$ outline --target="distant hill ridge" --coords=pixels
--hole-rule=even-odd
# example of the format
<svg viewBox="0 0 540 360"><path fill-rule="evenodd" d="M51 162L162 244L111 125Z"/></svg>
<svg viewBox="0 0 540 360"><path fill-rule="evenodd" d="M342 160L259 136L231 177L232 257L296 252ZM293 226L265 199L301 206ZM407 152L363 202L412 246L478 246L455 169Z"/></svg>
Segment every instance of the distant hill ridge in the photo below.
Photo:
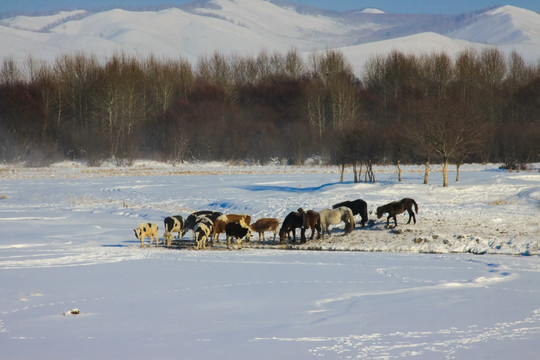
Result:
<svg viewBox="0 0 540 360"><path fill-rule="evenodd" d="M226 54L255 55L263 50L285 52L293 48L307 54L315 50L340 49L353 64L355 71L359 72L365 61L375 55L382 55L394 49L414 53L447 51L450 56L468 48L496 47L506 54L516 50L525 60L536 63L540 57L540 14L512 6L506 6L456 15L390 14L371 8L343 12L329 11L296 5L283 1L243 0L209 0L195 2L179 7L157 8L158 10L86 10L63 11L44 16L16 16L0 20L0 45L2 58L9 57L21 62L26 61L29 56L51 62L60 55L81 52L94 54L99 58L106 58L120 51L134 56L181 57L191 61L216 51Z"/></svg>

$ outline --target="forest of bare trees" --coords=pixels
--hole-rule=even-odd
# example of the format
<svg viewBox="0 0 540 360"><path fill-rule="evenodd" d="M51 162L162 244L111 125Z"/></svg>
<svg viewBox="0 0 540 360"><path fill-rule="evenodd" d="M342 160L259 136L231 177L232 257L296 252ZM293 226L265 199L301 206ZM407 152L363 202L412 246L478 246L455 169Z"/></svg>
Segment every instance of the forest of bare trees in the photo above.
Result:
<svg viewBox="0 0 540 360"><path fill-rule="evenodd" d="M299 165L310 157L318 156L326 163L354 167L356 180L374 180L372 164L392 163L399 167L403 163L426 164L426 183L430 163L442 163L445 169L451 164L458 166L468 161L499 162L509 169L521 168L540 159L540 64L530 66L516 52L507 57L495 49L481 51L467 50L453 58L446 54L408 55L395 51L387 56L372 58L365 66L362 78L356 77L342 53L330 50L304 58L294 49L285 54L262 52L253 57L227 56L217 53L199 58L195 64L182 59L135 58L119 54L105 61L83 54L60 56L53 65L31 58L23 65L7 58L0 66L0 162L25 162L29 167L65 159L82 160L96 166L110 158L120 165L130 164L134 159L148 158L175 163L194 160L244 161L263 164L275 159Z"/></svg>

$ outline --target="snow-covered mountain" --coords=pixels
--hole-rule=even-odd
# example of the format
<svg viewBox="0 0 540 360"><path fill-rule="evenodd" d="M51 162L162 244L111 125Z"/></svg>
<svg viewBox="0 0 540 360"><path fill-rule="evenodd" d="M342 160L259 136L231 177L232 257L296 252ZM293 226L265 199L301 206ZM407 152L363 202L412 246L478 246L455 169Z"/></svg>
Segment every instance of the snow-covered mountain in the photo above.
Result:
<svg viewBox="0 0 540 360"><path fill-rule="evenodd" d="M537 42L540 38L540 15L535 12L511 6L504 6L483 13L477 16L474 22L449 34L453 38L495 45L499 45L518 44L524 42Z"/></svg>
<svg viewBox="0 0 540 360"><path fill-rule="evenodd" d="M335 12L300 6L277 0L207 0L194 2L181 7L164 8L160 10L130 11L119 9L100 11L64 11L44 16L20 16L0 19L0 58L10 57L23 63L30 56L50 62L60 55L78 52L93 53L99 58L105 58L119 52L137 56L180 57L193 61L200 57L218 51L224 54L255 55L262 50L284 52L294 49L307 54L315 50L341 49L359 73L364 62L374 55L382 55L395 49L408 53L426 53L445 51L451 55L468 48L497 47L505 52L516 50L528 61L535 62L540 58L540 14L527 10L510 6L457 15L388 14L371 8L355 11Z"/></svg>

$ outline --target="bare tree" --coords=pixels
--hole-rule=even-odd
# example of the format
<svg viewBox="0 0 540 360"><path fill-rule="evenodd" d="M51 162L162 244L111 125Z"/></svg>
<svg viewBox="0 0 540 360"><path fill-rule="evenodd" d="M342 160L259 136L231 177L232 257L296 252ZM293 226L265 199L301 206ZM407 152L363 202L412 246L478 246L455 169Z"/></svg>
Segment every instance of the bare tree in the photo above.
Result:
<svg viewBox="0 0 540 360"><path fill-rule="evenodd" d="M195 71L195 75L198 80L210 82L224 89L230 102L237 102L237 95L233 73L232 59L218 52L215 52L211 57L199 57Z"/></svg>
<svg viewBox="0 0 540 360"><path fill-rule="evenodd" d="M447 96L448 89L452 80L454 70L452 61L448 54L444 53L434 53L432 54L422 56L419 61L419 65L421 69L419 75L422 79L425 96L432 97L444 100Z"/></svg>
<svg viewBox="0 0 540 360"><path fill-rule="evenodd" d="M40 90L43 107L43 115L41 133L41 140L43 144L48 141L49 137L53 138L57 138L59 134L55 131L54 126L55 118L58 112L58 108L59 104L57 95L60 93L58 80L53 71L47 64L42 64L39 66L32 66L32 76L33 82Z"/></svg>
<svg viewBox="0 0 540 360"><path fill-rule="evenodd" d="M142 150L144 143L141 138L134 138L143 124L150 107L146 96L143 70L140 62L123 54L111 58L105 65L100 73L97 81L103 84L94 94L93 101L94 116L100 121L100 128L108 143L108 155L123 164L132 160L137 150Z"/></svg>
<svg viewBox="0 0 540 360"><path fill-rule="evenodd" d="M313 53L310 58L312 72L319 79L326 90L326 100L324 103L320 101L322 92L313 91L311 97L307 98L307 107L312 109L308 114L326 113L330 117L323 122L329 124L334 129L339 130L344 128L358 119L360 111L357 93L357 79L354 77L351 66L347 62L342 53L328 50L325 54L321 54ZM324 104L326 111L318 111L320 104ZM316 121L320 129L321 117L315 117ZM316 104L309 104L312 100Z"/></svg>
<svg viewBox="0 0 540 360"><path fill-rule="evenodd" d="M328 101L328 94L320 79L314 79L306 88L304 95L304 113L309 125L317 131L319 143L323 139L323 135L326 129L329 128L330 122L330 116L327 105Z"/></svg>
<svg viewBox="0 0 540 360"><path fill-rule="evenodd" d="M90 116L89 112L90 108L89 104L90 100L91 88L95 74L98 69L98 60L93 56L88 56L82 53L71 56L66 55L57 59L55 70L59 77L61 84L61 88L64 92L62 96L64 98L63 109L65 112L64 120L70 123L71 129L75 131L84 130L88 128Z"/></svg>
<svg viewBox="0 0 540 360"><path fill-rule="evenodd" d="M285 56L284 63L284 67L285 75L293 79L298 79L303 76L306 70L304 62L302 57L300 53L295 49L291 49L293 50L288 51Z"/></svg>
<svg viewBox="0 0 540 360"><path fill-rule="evenodd" d="M448 186L448 178L447 173L449 162L452 160L462 159L484 143L489 138L485 128L479 124L479 119L473 112L469 111L467 105L463 103L457 104L453 102L446 101L437 103L429 102L424 103L419 113L419 121L417 130L410 133L414 141L421 146L428 158L436 156L442 160L443 166L443 186Z"/></svg>
<svg viewBox="0 0 540 360"><path fill-rule="evenodd" d="M359 154L358 154L360 163L365 164L364 181L367 182L376 182L375 175L373 169L373 165L377 163L383 158L384 150L387 146L387 139L384 131L379 124L369 124L359 127L359 135L356 140L358 144Z"/></svg>
<svg viewBox="0 0 540 360"><path fill-rule="evenodd" d="M496 49L485 49L480 55L481 70L480 74L480 78L482 86L482 96L479 98L480 102L483 106L486 118L490 121L495 123L499 123L503 120L501 118L503 103L502 98L503 94L502 87L503 82L507 73L507 67L505 59L501 52Z"/></svg>
<svg viewBox="0 0 540 360"><path fill-rule="evenodd" d="M528 65L522 57L515 51L513 51L510 56L508 63L508 71L507 76L505 80L505 84L510 92L516 92L520 87L525 85L530 82L530 80L535 78L536 74L534 69L532 65Z"/></svg>
<svg viewBox="0 0 540 360"><path fill-rule="evenodd" d="M392 152L393 159L398 173L398 181L401 182L402 180L402 173L401 164L404 155L404 151L408 146L407 141L407 137L403 135L406 134L405 125L403 124L395 124L386 133L386 140Z"/></svg>
<svg viewBox="0 0 540 360"><path fill-rule="evenodd" d="M406 55L398 51L393 51L385 58L376 57L368 62L366 74L364 82L367 88L378 93L382 98L387 111L397 103L405 101L410 102L410 97L415 95L410 90L418 85L420 71L417 57L410 55Z"/></svg>
<svg viewBox="0 0 540 360"><path fill-rule="evenodd" d="M346 166L353 163L356 164L356 155L358 151L357 146L357 134L355 129L344 129L335 133L335 140L332 147L330 161L334 164L338 165L340 170L340 182L344 182L344 174ZM358 182L358 177L356 171L354 173L354 179L355 183Z"/></svg>
<svg viewBox="0 0 540 360"><path fill-rule="evenodd" d="M522 170L540 154L540 128L539 124L530 123L526 124L507 124L499 127L496 137L501 146L503 168L510 170Z"/></svg>
<svg viewBox="0 0 540 360"><path fill-rule="evenodd" d="M10 85L19 82L23 81L23 73L17 63L13 58L9 57L4 57L2 66L0 69L0 84L5 84Z"/></svg>
<svg viewBox="0 0 540 360"><path fill-rule="evenodd" d="M479 79L481 71L481 65L476 51L469 49L459 53L455 61L455 66L453 88L454 86L456 95L461 99L467 99L471 102L476 103L476 99L479 95L480 91L479 91L481 83Z"/></svg>

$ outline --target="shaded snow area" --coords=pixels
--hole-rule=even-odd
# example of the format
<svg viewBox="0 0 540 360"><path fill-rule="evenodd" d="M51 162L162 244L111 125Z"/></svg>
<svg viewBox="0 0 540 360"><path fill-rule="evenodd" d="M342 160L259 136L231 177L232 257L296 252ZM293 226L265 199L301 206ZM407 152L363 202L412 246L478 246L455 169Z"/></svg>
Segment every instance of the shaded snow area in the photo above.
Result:
<svg viewBox="0 0 540 360"><path fill-rule="evenodd" d="M40 169L0 165L0 339L2 359L149 359L484 359L537 359L540 334L540 175L537 164L526 172L506 172L493 165L463 165L460 182L455 183L450 172L450 186L443 189L440 168L433 167L429 185L423 185L423 167L407 166L400 184L394 167L376 167L376 184L353 183L350 172L340 184L337 168L314 166L229 166L221 164L189 164L173 166L150 162L138 162L128 169L106 165L94 169L75 163L63 163ZM280 220L297 208L320 210L340 201L361 198L368 202L369 224L362 229L358 223L352 233L344 236L343 224L331 228L332 236L302 244L273 242L271 232L262 243L255 237L241 249L226 250L223 234L220 243L208 250L192 250L191 231L170 247L141 248L132 230L141 222L156 222L162 241L164 216L188 214L196 210L208 209L229 213L249 213L253 219L272 216ZM376 207L404 197L413 197L419 205L417 224L407 225L408 216L398 215L398 226L386 227L386 218L376 219Z"/></svg>

